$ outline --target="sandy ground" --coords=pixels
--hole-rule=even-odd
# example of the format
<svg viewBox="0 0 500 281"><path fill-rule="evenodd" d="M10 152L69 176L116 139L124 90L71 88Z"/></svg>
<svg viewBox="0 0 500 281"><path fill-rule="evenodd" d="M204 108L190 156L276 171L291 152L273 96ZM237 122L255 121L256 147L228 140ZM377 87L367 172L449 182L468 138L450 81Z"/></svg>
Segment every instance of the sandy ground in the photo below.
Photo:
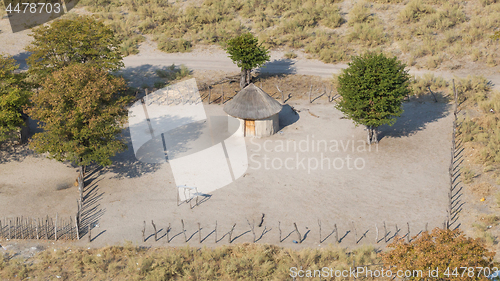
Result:
<svg viewBox="0 0 500 281"><path fill-rule="evenodd" d="M288 125L280 133L265 139L247 139L250 166L246 174L231 184L214 192L210 198L192 209L188 204L176 205L176 190L169 164L144 164L137 161L131 149L116 156L114 165L108 168L91 170L87 178L85 221L93 226L93 247L120 243L126 240L141 244L143 224L146 220L146 246L167 245L166 228L171 223L170 245L185 245L181 222L182 218L190 245L198 245L197 223L201 223L203 245L211 246L228 243L227 233L235 222L234 242L251 242L253 238L247 220L257 225L265 213L262 227L255 227L257 242L279 243L279 221L282 231L283 245L292 247L319 246L319 232L317 220L321 220L323 244L333 243L336 235L332 231L336 223L342 246L375 242L377 226L379 240L383 238L385 221L389 238L394 235L397 227L400 235L406 235L409 222L412 236L425 229L441 226L446 216L449 152L452 119L449 106L443 103L413 102L405 104L405 112L394 126L381 128L381 141L376 150L366 151L359 145L367 138L362 127L356 127L329 103L319 100L312 105L302 101L294 101L291 105L300 111L298 117L286 117ZM75 215L77 191L72 185L76 175L76 169L70 165L35 155L21 146L17 151L3 152L0 156L0 217L18 216ZM196 71L238 72L237 68L220 48L210 47L183 54L165 54L157 51L149 41L141 46L139 54L124 59L126 67L123 73L136 86L154 81L154 70L174 64L184 64ZM304 74L331 77L332 73L338 73L345 65L331 65L308 59L299 53L298 59L284 61L283 52L272 51L272 61L260 71ZM24 59L29 55L22 50L30 39L27 31L13 34L8 29L8 21L3 18L0 22L0 53L12 54L25 70ZM342 159L345 167L338 169L325 167L308 170L314 161ZM313 140L339 144L338 149L312 150ZM311 147L302 151L291 147L280 149L281 142L308 143ZM466 69L454 73L439 71L435 73L446 78L469 75ZM305 238L303 245L295 245L294 221ZM500 75L484 72L498 89L500 83ZM154 242L151 220L157 224L159 241ZM291 157L292 169L277 166ZM207 109L223 114L221 106L211 105ZM214 229L216 220L218 226L217 237L220 241L216 244ZM358 166L365 163L359 170L352 166L357 158ZM412 69L414 75L429 72ZM130 135L126 128L125 137L130 145ZM76 244L87 245L87 238ZM347 167L348 156L351 166Z"/></svg>
<svg viewBox="0 0 500 281"><path fill-rule="evenodd" d="M197 223L201 223L203 245L216 246L213 232L217 220L219 244L228 243L228 236L222 238L236 222L233 238L235 242L251 242L253 238L247 220L257 225L265 213L263 227L255 227L258 242L279 243L279 221L281 225L283 245L293 247L318 246L319 236L318 219L322 224L322 239L332 232L336 223L342 246L353 246L356 239L361 244L374 243L376 236L376 224L379 230L379 241L384 236L383 223L387 225L388 237L393 236L397 225L401 235L406 235L409 222L412 236L424 229L427 223L429 229L442 225L446 215L445 208L447 201L449 146L452 121L447 104L413 102L405 104L405 112L394 126L381 128L381 143L370 150L363 144L367 133L360 127L356 127L328 102L310 105L306 101L290 104L299 111L298 116L288 109L282 117L284 124L291 123L274 136L261 139L246 138L250 164L245 176L211 194L209 198L193 208L186 203L177 207L175 186L169 164L144 164L137 161L131 149L116 156L114 165L108 168L92 170L87 179L85 221L92 224L93 247L130 241L141 245L143 224L146 220L146 245L156 246L168 244L165 234L168 223L172 226L170 245L184 245L181 218L184 222L189 245L199 244ZM22 156L19 152L16 159L4 159L0 165L0 204L4 216L68 215L75 214L77 190L74 186L64 190L64 185L71 186L77 171L69 165L33 155ZM296 224L305 239L302 245L295 245L292 241L297 240L292 223ZM157 224L159 241L154 242L151 220ZM206 110L223 114L221 106L209 105ZM335 243L334 233L322 243ZM327 141L327 146L317 145L321 141ZM79 244L86 245L88 239L83 239ZM292 158L286 167L284 163L287 158ZM124 136L129 140L127 129Z"/></svg>

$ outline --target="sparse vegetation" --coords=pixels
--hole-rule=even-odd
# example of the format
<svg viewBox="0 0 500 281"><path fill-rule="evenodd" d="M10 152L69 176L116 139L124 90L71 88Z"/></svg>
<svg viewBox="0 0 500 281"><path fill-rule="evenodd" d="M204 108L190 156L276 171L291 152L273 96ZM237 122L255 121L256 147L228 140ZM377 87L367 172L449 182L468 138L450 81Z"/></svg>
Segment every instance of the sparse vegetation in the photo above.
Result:
<svg viewBox="0 0 500 281"><path fill-rule="evenodd" d="M77 279L82 280L186 280L190 279L209 280L283 280L290 278L290 267L320 269L325 266L336 269L347 269L354 263L360 265L378 264L380 260L373 247L363 246L351 252L338 248L329 247L320 250L310 249L295 251L271 245L253 244L242 244L232 246L225 246L214 249L205 248L201 249L186 247L181 248L147 249L136 247L130 245L110 247L98 249L49 249L36 255L25 262L20 258L0 258L0 279L8 278L18 280L30 277L30 279L53 280L58 276L63 280Z"/></svg>
<svg viewBox="0 0 500 281"><path fill-rule="evenodd" d="M83 0L78 4L85 6L112 27L122 43L122 51L125 55L134 54L144 35L148 35L159 44L161 49L167 52L177 52L190 51L196 44L220 44L223 48L229 39L250 31L268 48L283 47L296 49L303 48L320 60L329 63L348 60L350 55L362 54L378 46L389 48L395 43L401 46L398 51L406 54L404 59L412 65L434 69L446 66L446 62L457 59L461 62L466 59L490 66L496 66L500 60L498 49L492 36L500 23L500 3L496 0L477 0L468 2L467 6L458 0L446 1L412 0L408 2L397 0L379 0L368 2L358 2L347 10L343 10L348 20L341 15L337 0L288 0L282 1L244 0L204 1L200 3L169 2L148 0L124 1L110 0L103 3L87 0ZM381 19L385 12L397 15L396 19L390 20ZM322 46L318 48L320 41Z"/></svg>

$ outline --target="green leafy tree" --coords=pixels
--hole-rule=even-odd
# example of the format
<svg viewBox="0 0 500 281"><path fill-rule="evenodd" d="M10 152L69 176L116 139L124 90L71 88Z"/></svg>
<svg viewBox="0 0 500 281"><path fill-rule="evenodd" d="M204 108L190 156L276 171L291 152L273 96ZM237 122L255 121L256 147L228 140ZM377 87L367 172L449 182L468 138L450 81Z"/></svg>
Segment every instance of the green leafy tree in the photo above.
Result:
<svg viewBox="0 0 500 281"><path fill-rule="evenodd" d="M257 42L259 40L250 33L245 33L228 41L226 50L233 62L237 64L237 66L241 68L241 74L240 87L243 88L251 82L251 70L262 65L270 59L269 51Z"/></svg>
<svg viewBox="0 0 500 281"><path fill-rule="evenodd" d="M368 131L368 143L378 142L377 133L377 128L383 124L393 125L396 121L395 117L399 117L403 113L402 104L405 97L411 93L409 75L405 69L405 65L395 58L388 58L382 54L368 53L367 54L353 57L352 62L348 63L348 67L342 71L338 78L338 91L342 98L337 104L337 108L356 123L366 126Z"/></svg>
<svg viewBox="0 0 500 281"><path fill-rule="evenodd" d="M73 63L91 63L104 70L117 70L123 67L122 56L119 50L120 41L114 35L113 31L100 21L88 16L80 16L74 19L63 19L57 20L48 25L44 25L32 30L33 41L25 49L32 54L27 60L29 67L28 73L33 77L33 81L41 83L46 76L50 73L61 69Z"/></svg>
<svg viewBox="0 0 500 281"><path fill-rule="evenodd" d="M18 66L13 58L9 57L0 56L0 142L4 141L12 137L12 134L20 128L24 124L23 115L23 108L29 104L30 93L27 85L23 81L24 75L14 73Z"/></svg>
<svg viewBox="0 0 500 281"><path fill-rule="evenodd" d="M403 239L399 237L392 243L388 245L391 250L381 256L386 267L390 268L394 274L397 270L422 272L422 276L409 278L411 280L486 280L485 276L490 274L493 267L499 267L493 261L495 253L488 250L480 240L466 237L459 229L451 230L445 230L437 228L430 233L426 231L408 243ZM480 267L484 269L489 268L489 273L485 271L479 272ZM471 274L468 270L472 268L475 271Z"/></svg>
<svg viewBox="0 0 500 281"><path fill-rule="evenodd" d="M126 106L131 100L130 96L123 94L126 87L125 81L110 74L106 71L93 65L79 64L73 64L49 75L43 83L40 91L34 94L32 98L33 106L28 112L39 121L43 132L35 134L30 142L30 146L39 153L49 153L49 157L62 161L68 160L80 167L80 187L83 188L83 173L85 166L94 163L104 166L112 164L110 158L117 153L126 149L126 144L117 137L122 132L122 126L126 121L128 112Z"/></svg>

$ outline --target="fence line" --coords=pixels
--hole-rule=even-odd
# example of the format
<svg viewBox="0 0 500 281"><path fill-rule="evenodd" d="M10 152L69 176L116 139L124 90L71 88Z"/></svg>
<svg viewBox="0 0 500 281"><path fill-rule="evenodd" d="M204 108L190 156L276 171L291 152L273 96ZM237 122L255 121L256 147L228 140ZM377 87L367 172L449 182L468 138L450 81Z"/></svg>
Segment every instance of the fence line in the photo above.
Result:
<svg viewBox="0 0 500 281"><path fill-rule="evenodd" d="M243 236L248 234L249 239L252 243L256 243L272 231L276 237L277 243L290 242L297 244L302 243L307 240L314 243L331 243L340 244L344 242L357 245L362 242L367 242L370 244L378 244L383 243L388 244L395 241L396 237L400 237L409 243L422 233L428 231L428 223L425 223L425 229L420 229L415 227L411 227L410 222L406 222L401 228L396 224L390 225L383 221L381 232L377 223L374 228L362 228L358 226L352 221L346 229L340 229L336 223L327 226L318 219L318 229L313 229L310 227L301 227L295 222L285 225L279 220L274 228L264 224L256 227L255 221L250 222L247 218L246 223L237 224L235 223L228 224L222 228L226 232L220 232L222 226L215 220L215 227L203 227L200 222L192 223L187 222L183 219L180 219L181 226L177 228L173 228L171 223L168 223L163 227L157 223L151 222L153 229L147 227L146 220L141 225L141 231L142 241L146 242L150 239L156 241L164 241L169 243L174 239L182 239L182 243L188 243L197 237L200 244L207 240L211 236L215 236L215 244L226 239L227 243L231 243ZM447 221L440 225L445 229L447 228ZM316 238L310 238L312 233L316 234ZM165 236L166 240L162 240ZM413 234L409 231L412 230Z"/></svg>
<svg viewBox="0 0 500 281"><path fill-rule="evenodd" d="M44 218L33 218L17 217L0 219L0 238L7 239L48 240L78 240L78 228L71 217L67 218L61 218L56 215L55 219L48 216Z"/></svg>

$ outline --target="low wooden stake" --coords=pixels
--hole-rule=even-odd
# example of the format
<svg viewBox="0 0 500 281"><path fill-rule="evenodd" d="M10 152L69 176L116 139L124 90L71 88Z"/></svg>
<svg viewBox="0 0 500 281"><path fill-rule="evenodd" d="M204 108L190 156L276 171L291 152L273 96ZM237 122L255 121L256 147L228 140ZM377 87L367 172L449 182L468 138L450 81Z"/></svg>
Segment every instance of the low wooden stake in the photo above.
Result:
<svg viewBox="0 0 500 281"><path fill-rule="evenodd" d="M334 226L336 238L336 243L340 243L338 235L338 231L336 223Z"/></svg>
<svg viewBox="0 0 500 281"><path fill-rule="evenodd" d="M299 241L297 242L302 243L302 237L295 222L294 221L294 225L298 238Z"/></svg>
<svg viewBox="0 0 500 281"><path fill-rule="evenodd" d="M199 221L198 224L198 230L199 238L199 242L200 244L202 240L201 233L201 227Z"/></svg>
<svg viewBox="0 0 500 281"><path fill-rule="evenodd" d="M187 242L187 238L185 229L183 219L181 219L181 222L184 236L185 240L185 242Z"/></svg>
<svg viewBox="0 0 500 281"><path fill-rule="evenodd" d="M387 242L387 230L386 225L384 220L384 240L386 244Z"/></svg>
<svg viewBox="0 0 500 281"><path fill-rule="evenodd" d="M91 242L92 242L91 235L91 225L89 222L88 229L88 241Z"/></svg>
<svg viewBox="0 0 500 281"><path fill-rule="evenodd" d="M408 231L407 236L407 242L409 243L411 239L410 238L410 226L408 221L407 224Z"/></svg>
<svg viewBox="0 0 500 281"><path fill-rule="evenodd" d="M154 231L155 242L158 241L157 238L157 231L156 226L153 221L154 220L151 221Z"/></svg>
<svg viewBox="0 0 500 281"><path fill-rule="evenodd" d="M322 243L321 230L321 222L318 218L319 232L319 243Z"/></svg>
<svg viewBox="0 0 500 281"><path fill-rule="evenodd" d="M167 243L169 243L170 242L169 233L171 229L171 224L169 223L166 233L167 239Z"/></svg>
<svg viewBox="0 0 500 281"><path fill-rule="evenodd" d="M216 219L215 228L215 234L214 232L215 236L215 243L219 242L217 240L217 221Z"/></svg>
<svg viewBox="0 0 500 281"><path fill-rule="evenodd" d="M145 235L146 223L144 220L143 223L142 238L143 242L145 242Z"/></svg>
<svg viewBox="0 0 500 281"><path fill-rule="evenodd" d="M229 233L229 238L228 236L229 242L230 243L232 243L232 236L234 229L236 225L236 222L232 227L231 231Z"/></svg>
<svg viewBox="0 0 500 281"><path fill-rule="evenodd" d="M76 216L75 218L76 232L77 240L80 240L79 233L78 219ZM38 238L38 227L37 229L37 240Z"/></svg>
<svg viewBox="0 0 500 281"><path fill-rule="evenodd" d="M279 241L281 244L282 240L282 233L280 225L280 220L279 222L279 227L278 225L279 229Z"/></svg>

